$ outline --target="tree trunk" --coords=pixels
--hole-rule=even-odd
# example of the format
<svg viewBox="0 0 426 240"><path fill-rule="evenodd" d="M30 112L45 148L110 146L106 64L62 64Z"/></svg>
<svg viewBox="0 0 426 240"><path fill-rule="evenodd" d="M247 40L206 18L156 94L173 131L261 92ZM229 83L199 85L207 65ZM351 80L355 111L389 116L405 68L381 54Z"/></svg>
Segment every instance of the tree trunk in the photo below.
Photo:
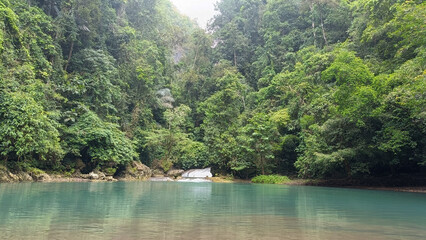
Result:
<svg viewBox="0 0 426 240"><path fill-rule="evenodd" d="M316 46L316 38L315 27L314 16L313 11L314 7L314 3L311 3L310 8L311 13L312 17L311 22L312 20L312 28L314 40L314 46Z"/></svg>
<svg viewBox="0 0 426 240"><path fill-rule="evenodd" d="M349 178L353 177L351 175L351 168L349 162L346 160L344 161L347 174L347 177Z"/></svg>
<svg viewBox="0 0 426 240"><path fill-rule="evenodd" d="M70 61L73 53L74 41L72 41L71 44L69 53L67 62L65 66L65 72L66 72Z"/></svg>
<svg viewBox="0 0 426 240"><path fill-rule="evenodd" d="M328 40L327 42L326 32L325 32L323 20L322 14L320 11L320 16L321 26L323 38L326 46L328 46Z"/></svg>
<svg viewBox="0 0 426 240"><path fill-rule="evenodd" d="M237 57L235 49L235 47L233 52L234 54L234 66L237 66Z"/></svg>
<svg viewBox="0 0 426 240"><path fill-rule="evenodd" d="M197 47L195 54L194 60L192 68L193 70L195 67L198 55L198 49Z"/></svg>

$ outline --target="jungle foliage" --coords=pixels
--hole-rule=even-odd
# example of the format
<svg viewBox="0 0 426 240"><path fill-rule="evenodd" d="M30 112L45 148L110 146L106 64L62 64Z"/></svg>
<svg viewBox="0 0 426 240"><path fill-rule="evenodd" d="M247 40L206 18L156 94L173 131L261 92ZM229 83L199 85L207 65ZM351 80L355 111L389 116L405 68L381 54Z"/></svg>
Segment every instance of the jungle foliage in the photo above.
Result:
<svg viewBox="0 0 426 240"><path fill-rule="evenodd" d="M23 165L48 170L71 170L84 163L83 171L90 171L95 168L118 169L134 160L165 171L171 168L192 168L212 166L214 171L247 178L262 174L297 174L302 177L315 178L383 176L409 174L424 176L426 171L426 30L426 4L420 0L220 0L216 6L218 13L211 21L207 32L198 28L194 22L179 14L168 0L0 0L0 160L13 169Z"/></svg>

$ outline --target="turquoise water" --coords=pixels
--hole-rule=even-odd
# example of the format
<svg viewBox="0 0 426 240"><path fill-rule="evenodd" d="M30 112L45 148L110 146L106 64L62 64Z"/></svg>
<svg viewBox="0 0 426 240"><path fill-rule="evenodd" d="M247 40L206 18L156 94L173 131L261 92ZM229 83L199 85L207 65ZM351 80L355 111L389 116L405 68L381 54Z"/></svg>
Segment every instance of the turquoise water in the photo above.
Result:
<svg viewBox="0 0 426 240"><path fill-rule="evenodd" d="M115 183L50 183L0 184L0 239L199 239L340 239L426 239L426 194L404 193L364 190L293 186L242 184L192 183L163 182L119 182Z"/></svg>

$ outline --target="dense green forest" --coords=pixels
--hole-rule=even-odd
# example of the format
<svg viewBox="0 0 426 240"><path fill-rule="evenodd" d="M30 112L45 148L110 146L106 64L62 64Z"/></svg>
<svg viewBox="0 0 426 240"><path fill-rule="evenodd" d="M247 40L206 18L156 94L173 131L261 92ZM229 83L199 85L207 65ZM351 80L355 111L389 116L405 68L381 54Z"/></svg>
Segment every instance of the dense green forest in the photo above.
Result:
<svg viewBox="0 0 426 240"><path fill-rule="evenodd" d="M129 162L135 160L157 169L212 167L215 172L246 178L261 174L295 174L307 178L339 178L411 174L426 175L426 3L420 0L220 0L217 5L218 14L212 19L207 33L185 16L180 15L169 0L0 0L0 162L11 169L22 170L33 168L70 173L80 166L85 173L98 169L111 172L119 171Z"/></svg>

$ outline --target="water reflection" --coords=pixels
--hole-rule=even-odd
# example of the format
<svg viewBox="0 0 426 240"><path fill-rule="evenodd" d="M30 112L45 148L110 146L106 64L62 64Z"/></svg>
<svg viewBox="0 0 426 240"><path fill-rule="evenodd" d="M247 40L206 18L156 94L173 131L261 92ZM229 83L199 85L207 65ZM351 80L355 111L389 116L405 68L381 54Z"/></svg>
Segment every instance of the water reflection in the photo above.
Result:
<svg viewBox="0 0 426 240"><path fill-rule="evenodd" d="M0 239L170 239L356 239L422 239L426 234L426 195L418 194L326 188L241 184L187 183L169 182L121 182L117 183L61 183L41 184L37 183L19 184L0 184Z"/></svg>

